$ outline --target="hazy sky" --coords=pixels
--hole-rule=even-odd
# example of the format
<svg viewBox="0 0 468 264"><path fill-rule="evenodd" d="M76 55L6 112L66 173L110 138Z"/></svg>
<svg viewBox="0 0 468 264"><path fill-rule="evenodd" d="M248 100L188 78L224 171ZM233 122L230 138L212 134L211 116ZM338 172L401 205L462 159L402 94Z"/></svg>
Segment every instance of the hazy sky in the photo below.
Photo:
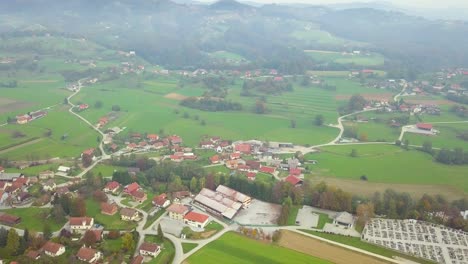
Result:
<svg viewBox="0 0 468 264"><path fill-rule="evenodd" d="M298 3L321 4L346 3L353 2L389 2L399 6L413 7L436 8L468 8L468 0L379 0L372 1L358 0L249 0L253 2L264 3ZM200 0L206 2L214 2L211 0Z"/></svg>

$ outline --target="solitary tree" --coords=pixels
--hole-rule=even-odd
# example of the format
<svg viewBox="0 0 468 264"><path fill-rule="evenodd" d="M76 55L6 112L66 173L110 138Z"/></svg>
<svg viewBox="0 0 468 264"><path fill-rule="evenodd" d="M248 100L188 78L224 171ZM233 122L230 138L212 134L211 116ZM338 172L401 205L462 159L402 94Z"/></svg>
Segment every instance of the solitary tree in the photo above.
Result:
<svg viewBox="0 0 468 264"><path fill-rule="evenodd" d="M352 149L351 153L350 154L351 157L357 157L358 155L357 150L356 149Z"/></svg>
<svg viewBox="0 0 468 264"><path fill-rule="evenodd" d="M322 126L324 122L324 118L323 115L320 114L315 116L314 124L317 126Z"/></svg>
<svg viewBox="0 0 468 264"><path fill-rule="evenodd" d="M159 241L162 242L164 238L164 234L161 227L161 224L158 224L157 235Z"/></svg>

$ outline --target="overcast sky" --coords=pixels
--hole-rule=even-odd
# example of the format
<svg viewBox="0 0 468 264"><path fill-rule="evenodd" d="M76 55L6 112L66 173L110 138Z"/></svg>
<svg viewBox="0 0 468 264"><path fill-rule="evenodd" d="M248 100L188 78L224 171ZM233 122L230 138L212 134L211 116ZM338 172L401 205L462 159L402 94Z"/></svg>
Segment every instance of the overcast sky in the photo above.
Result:
<svg viewBox="0 0 468 264"><path fill-rule="evenodd" d="M320 4L347 3L354 2L389 2L399 6L410 7L438 8L468 8L468 0L377 0L373 1L357 0L249 0L253 2L264 3L297 3ZM209 0L200 0L206 2L213 2L215 1Z"/></svg>

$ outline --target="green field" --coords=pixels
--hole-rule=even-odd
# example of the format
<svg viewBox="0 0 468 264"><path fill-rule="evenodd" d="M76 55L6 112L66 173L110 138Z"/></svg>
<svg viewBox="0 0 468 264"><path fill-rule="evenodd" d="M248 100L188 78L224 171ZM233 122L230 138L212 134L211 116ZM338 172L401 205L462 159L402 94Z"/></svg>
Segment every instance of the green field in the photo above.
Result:
<svg viewBox="0 0 468 264"><path fill-rule="evenodd" d="M6 149L0 152L0 157L7 157L14 160L46 159L56 157L78 157L83 150L92 147L97 147L97 133L85 123L69 113L66 107L58 106L48 112L47 116L24 125L8 125L2 128L9 135L15 131L20 131L25 135L23 139L36 137L40 138L30 144L25 144ZM44 134L49 128L53 134L47 138ZM0 145L8 145L12 143L6 141L0 141Z"/></svg>
<svg viewBox="0 0 468 264"><path fill-rule="evenodd" d="M306 53L315 60L319 62L332 62L342 64L353 64L363 66L380 66L384 64L384 58L382 55L374 53L368 54L354 54L328 51L312 50L307 50Z"/></svg>
<svg viewBox="0 0 468 264"><path fill-rule="evenodd" d="M195 247L199 245L196 243L182 243L183 252L184 254L189 252L195 248Z"/></svg>
<svg viewBox="0 0 468 264"><path fill-rule="evenodd" d="M50 219L50 208L42 208L31 207L27 208L16 208L3 210L0 212L3 212L20 217L22 218L20 224L13 226L17 228L22 229L28 228L31 231L42 232L44 228L44 224L47 222L49 224L52 231L58 231L64 226L65 222L61 223L56 223L55 220Z"/></svg>
<svg viewBox="0 0 468 264"><path fill-rule="evenodd" d="M468 192L468 185L466 179L466 173L468 166L449 166L433 162L431 156L416 150L406 151L398 147L390 145L353 145L349 146L334 146L322 148L322 152L317 154L310 154L306 155L306 159L315 159L319 163L313 167L312 172L313 176L334 177L341 179L348 179L359 180L361 175L367 175L368 182L385 183L397 183L408 184L441 185L450 186L464 192ZM356 149L358 157L350 157L351 149Z"/></svg>
<svg viewBox="0 0 468 264"><path fill-rule="evenodd" d="M226 264L269 263L330 263L327 261L313 257L293 250L280 247L272 244L268 244L253 240L232 232L228 232L216 240L210 243L198 251L187 259L188 263L192 264L205 263L203 264L219 263L221 262Z"/></svg>
<svg viewBox="0 0 468 264"><path fill-rule="evenodd" d="M119 212L111 216L107 215L101 214L100 204L91 198L86 200L86 205L87 215L95 217L95 222L103 225L106 230L118 229L121 230L129 230L133 229L136 225L134 222L126 221L121 221Z"/></svg>
<svg viewBox="0 0 468 264"><path fill-rule="evenodd" d="M431 142L434 148L447 148L451 149L456 148L462 148L466 151L468 151L468 141L463 140L457 137L460 133L468 133L468 123L462 123L458 124L433 124L434 128L440 132L437 136L428 136L410 133L405 133L404 140L408 139L411 145L422 145L426 141Z"/></svg>
<svg viewBox="0 0 468 264"><path fill-rule="evenodd" d="M122 110L115 121L110 122L109 126L129 127L134 131L157 133L161 128L168 134L177 134L183 137L184 141L187 145L196 145L202 136L207 134L220 136L227 139L245 139L256 138L261 140L284 141L302 144L315 144L332 140L337 132L335 128L313 126L312 121L315 114L323 114L331 122L336 119L337 115L335 106L323 100L333 100L332 94L313 89L304 89L284 94L284 98L278 99L272 96L268 105L271 109L271 113L259 116L251 112L251 108L254 103L254 98L242 98L238 100L240 91L240 83L232 87L227 98L244 104L245 111L235 112L207 112L179 106L179 101L163 97L170 92L179 93L172 85L153 88L152 92L146 92L147 83L143 89L132 89L123 87L124 80L118 80L84 89L73 101L95 104L96 98L100 98L104 106L100 109L91 108L80 113L94 124L101 117L110 112L110 107L115 104L121 105ZM198 116L200 120L206 120L205 127L193 118L183 118L182 113L188 113L191 117ZM298 123L295 129L290 128L290 119L295 119ZM289 105L286 112L284 108L285 99L294 102ZM156 86L157 78L151 82L151 86ZM176 114L173 109L179 109L180 113ZM158 122L148 122L149 118Z"/></svg>
<svg viewBox="0 0 468 264"><path fill-rule="evenodd" d="M226 62L238 64L239 63L247 63L248 61L246 58L238 54L226 51L217 51L209 54L211 58L223 60L227 61Z"/></svg>

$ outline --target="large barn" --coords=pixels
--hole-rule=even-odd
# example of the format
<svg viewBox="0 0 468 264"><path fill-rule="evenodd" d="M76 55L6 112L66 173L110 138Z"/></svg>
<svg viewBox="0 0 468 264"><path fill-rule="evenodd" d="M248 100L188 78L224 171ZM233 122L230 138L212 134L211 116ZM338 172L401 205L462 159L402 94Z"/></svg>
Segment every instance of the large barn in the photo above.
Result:
<svg viewBox="0 0 468 264"><path fill-rule="evenodd" d="M209 212L215 215L224 217L228 219L232 219L237 213L240 209L248 206L252 199L248 196L222 185L220 185L215 191L205 188L201 190L199 194L195 197L194 202L205 209Z"/></svg>

